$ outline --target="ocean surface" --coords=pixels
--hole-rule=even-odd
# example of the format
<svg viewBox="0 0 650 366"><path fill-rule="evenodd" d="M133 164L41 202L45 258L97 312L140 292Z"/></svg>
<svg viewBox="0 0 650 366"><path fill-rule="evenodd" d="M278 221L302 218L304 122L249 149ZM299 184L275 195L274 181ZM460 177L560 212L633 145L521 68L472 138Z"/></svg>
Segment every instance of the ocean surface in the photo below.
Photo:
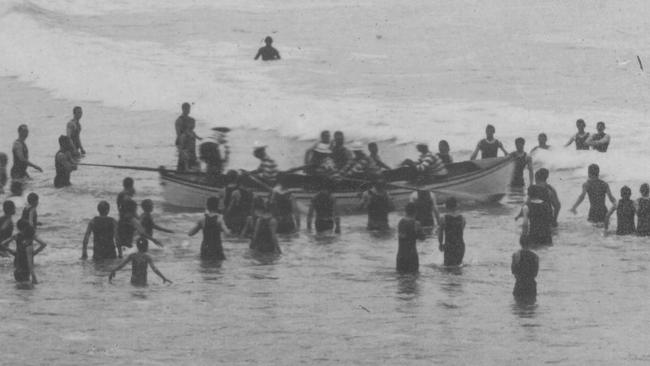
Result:
<svg viewBox="0 0 650 366"><path fill-rule="evenodd" d="M4 0L0 8L0 150L9 154L19 123L29 124L30 159L45 169L34 173L27 189L41 195L39 236L50 245L35 259L39 283L33 291L15 288L12 261L0 258L0 308L2 364L100 365L217 364L451 364L649 364L648 300L650 243L646 238L607 236L586 221L586 201L575 216L567 212L580 192L589 163L598 163L615 196L623 185L629 185L637 198L639 185L650 180L648 107L650 80L636 58L650 68L650 7L645 1L407 1L169 1ZM440 138L449 140L455 161L467 159L488 123L495 125L498 138L512 151L515 137L526 137L528 150L536 144L537 133L545 132L553 149L535 156L535 167L548 167L563 205L554 246L540 250L537 304L520 306L512 299L511 253L518 249L519 224L513 220L524 198L521 192L510 192L499 204L462 206L467 221L465 267L446 270L433 238L419 244L421 269L416 277L395 274L396 232L378 236L364 231L364 216L344 216L341 236L320 238L306 232L280 240L283 254L272 259L251 254L245 241L228 237L224 245L228 259L219 266L198 260L200 238L186 236L202 213L184 212L165 205L156 173L84 167L73 173L71 187L56 191L52 186L57 141L76 104L84 108L82 140L88 153L83 162L157 167L175 165L174 122L183 101L192 103L199 136L207 136L217 124L231 127L232 166L247 169L257 166L250 149L254 141L265 142L282 170L301 164L303 153L323 129L344 131L348 140L378 141L383 159L392 164L416 155L413 142L427 142L435 149ZM166 247L149 250L160 270L175 283L166 286L150 271L148 288L132 288L127 267L108 285L106 270L115 264L79 260L83 235L100 199L113 203L126 175L136 178L136 200L152 198L156 222L176 232L157 235ZM607 155L562 148L575 131L575 119L585 118L588 132L604 120L613 139ZM269 34L284 60L270 63L254 62L253 56ZM25 197L12 197L21 210ZM402 213L390 216L394 227Z"/></svg>

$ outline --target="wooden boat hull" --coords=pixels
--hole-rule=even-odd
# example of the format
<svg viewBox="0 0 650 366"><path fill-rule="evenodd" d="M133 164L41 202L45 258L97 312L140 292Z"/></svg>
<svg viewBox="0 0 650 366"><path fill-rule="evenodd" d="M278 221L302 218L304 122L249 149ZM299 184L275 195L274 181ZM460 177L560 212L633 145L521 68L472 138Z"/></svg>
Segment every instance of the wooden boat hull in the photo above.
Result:
<svg viewBox="0 0 650 366"><path fill-rule="evenodd" d="M507 157L503 157L453 164L460 167L464 164L473 168L451 174L454 169L450 169L450 177L443 180L415 184L407 180L391 179L388 185L388 190L396 206L400 208L405 205L414 189L429 190L435 192L439 203L443 202L449 197L454 197L460 201L495 202L500 200L504 196L512 175L514 161ZM172 206L189 209L199 209L204 207L207 198L214 196L222 198L224 194L223 182L208 184L197 178L196 174L186 176L181 174L161 173L160 178L163 189L162 195L167 203ZM333 194L342 213L351 213L356 211L360 203L361 190L368 186L362 182L350 185L344 190L335 190ZM306 177L304 182L311 182L298 187L290 187L300 209L305 211L309 208L309 203L317 191L313 183L319 180L314 177ZM268 196L268 191L262 189L258 186L250 184L256 196Z"/></svg>

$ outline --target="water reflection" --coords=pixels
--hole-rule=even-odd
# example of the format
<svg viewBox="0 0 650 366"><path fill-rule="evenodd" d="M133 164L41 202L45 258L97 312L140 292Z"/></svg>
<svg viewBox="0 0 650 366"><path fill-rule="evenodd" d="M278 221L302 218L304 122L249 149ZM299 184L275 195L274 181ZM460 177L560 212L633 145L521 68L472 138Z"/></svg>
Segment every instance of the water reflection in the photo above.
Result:
<svg viewBox="0 0 650 366"><path fill-rule="evenodd" d="M534 319L536 316L536 311L538 306L536 300L536 296L527 296L525 297L514 297L514 301L512 305L512 310L513 314L523 319Z"/></svg>
<svg viewBox="0 0 650 366"><path fill-rule="evenodd" d="M397 293L400 295L412 295L416 296L419 295L419 290L417 280L419 276L419 273L413 273L399 274L398 272L397 276L398 284L398 288ZM412 298L414 296L408 296L408 298Z"/></svg>

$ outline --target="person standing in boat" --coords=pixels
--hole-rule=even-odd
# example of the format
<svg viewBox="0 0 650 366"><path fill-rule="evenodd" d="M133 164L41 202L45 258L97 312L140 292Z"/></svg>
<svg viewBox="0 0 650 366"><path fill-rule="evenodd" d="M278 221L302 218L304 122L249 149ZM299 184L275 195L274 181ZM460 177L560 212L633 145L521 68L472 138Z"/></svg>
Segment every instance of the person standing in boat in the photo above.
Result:
<svg viewBox="0 0 650 366"><path fill-rule="evenodd" d="M610 143L611 138L605 131L605 123L601 121L597 123L597 133L591 135L587 140L585 144L589 146L593 149L600 152L607 152L608 147Z"/></svg>
<svg viewBox="0 0 650 366"><path fill-rule="evenodd" d="M67 123L66 127L66 131L67 137L71 139L72 145L72 153L74 157L78 157L86 154L81 142L80 137L81 129L80 120L83 114L82 108L76 105L73 109L73 118Z"/></svg>
<svg viewBox="0 0 650 366"><path fill-rule="evenodd" d="M440 227L438 231L439 250L444 252L444 266L457 266L461 265L465 253L464 230L466 223L465 218L457 210L457 200L453 197L449 197L445 203L448 213L443 216L440 221Z"/></svg>
<svg viewBox="0 0 650 366"><path fill-rule="evenodd" d="M89 221L86 232L83 239L81 260L88 259L87 251L90 235L93 234L93 260L113 259L117 257L122 258L122 247L116 244L118 225L117 221L113 218L108 216L110 209L109 202L103 201L98 203L97 210L100 216L96 216Z"/></svg>
<svg viewBox="0 0 650 366"><path fill-rule="evenodd" d="M565 144L565 148L569 146L574 142L577 150L589 150L589 145L586 144L586 142L591 135L585 131L586 125L584 119L578 119L576 122L576 127L578 130L578 132L570 138L570 140Z"/></svg>
<svg viewBox="0 0 650 366"><path fill-rule="evenodd" d="M233 233L240 234L246 223L247 217L252 213L253 193L241 184L241 178L238 172L234 170L230 170L226 175L227 183L224 196L224 222L227 228Z"/></svg>
<svg viewBox="0 0 650 366"><path fill-rule="evenodd" d="M538 145L533 148L530 152L531 155L540 149L543 150L548 150L551 148L550 147L547 143L548 139L547 135L544 133L540 133L538 136Z"/></svg>
<svg viewBox="0 0 650 366"><path fill-rule="evenodd" d="M318 148L320 144L325 144L328 146L328 150L329 150L329 146L331 142L331 140L330 131L326 130L323 130L320 135L320 140L317 142L310 148L306 151L304 159L304 165L311 165L314 158L313 153L314 155L314 151Z"/></svg>
<svg viewBox="0 0 650 366"><path fill-rule="evenodd" d="M291 234L297 232L300 228L300 214L295 199L286 186L287 180L287 176L281 175L278 180L278 184L272 190L269 200L269 208L272 215L277 222L277 234Z"/></svg>
<svg viewBox="0 0 650 366"><path fill-rule="evenodd" d="M616 204L616 199L612 194L608 184L599 178L599 174L600 170L598 164L591 164L588 168L588 180L583 185L582 192L573 206L570 211L575 214L577 213L576 209L583 201L586 195L588 195L590 204L588 219L589 222L596 223L603 223L607 214L608 210L605 204L605 199L607 196L612 204Z"/></svg>
<svg viewBox="0 0 650 366"><path fill-rule="evenodd" d="M29 159L29 153L28 148L25 142L29 134L28 126L22 123L18 128L18 139L14 143L12 148L13 158L13 165L10 172L11 178L14 180L19 180L29 178L26 168L31 167L42 173L42 169L38 166L32 163Z"/></svg>
<svg viewBox="0 0 650 366"><path fill-rule="evenodd" d="M440 225L440 218L435 195L432 191L424 190L425 189L419 190L413 192L410 197L410 203L413 203L415 208L415 218L420 224L424 232L429 235L432 234L436 222Z"/></svg>
<svg viewBox="0 0 650 366"><path fill-rule="evenodd" d="M184 102L181 107L182 109L182 114L176 119L175 124L175 128L176 136L175 145L178 147L180 143L180 138L182 134L185 130L187 126L191 124L195 124L195 119L189 116L191 109L190 103Z"/></svg>
<svg viewBox="0 0 650 366"><path fill-rule="evenodd" d="M361 210L367 210L368 215L367 230L376 231L384 231L389 229L388 216L389 213L395 209L394 204L389 194L385 189L385 181L381 178L373 181L371 188L363 193L361 199L362 201L360 206Z"/></svg>
<svg viewBox="0 0 650 366"><path fill-rule="evenodd" d="M60 148L58 152L55 155L55 167L56 175L54 179L54 188L60 188L71 185L70 178L71 172L77 169L77 166L73 158L73 147L70 138L64 135L61 135L58 140Z"/></svg>
<svg viewBox="0 0 650 366"><path fill-rule="evenodd" d="M222 217L219 213L219 199L216 197L211 197L207 199L206 206L207 212L204 216L187 235L192 236L202 230L203 236L200 252L201 259L225 260L226 258L223 251L222 238L222 233L230 234L228 230L223 223Z"/></svg>
<svg viewBox="0 0 650 366"><path fill-rule="evenodd" d="M441 140L438 145L439 151L436 155L436 157L442 161L445 165L452 164L453 160L450 154L450 148L449 143L445 140Z"/></svg>
<svg viewBox="0 0 650 366"><path fill-rule="evenodd" d="M474 152L473 152L469 160L475 160L480 150L481 153L481 159L492 158L497 157L499 148L507 157L508 153L505 149L502 144L498 139L494 138L495 128L492 124L488 124L485 131L486 135L486 138L479 141Z"/></svg>
<svg viewBox="0 0 650 366"><path fill-rule="evenodd" d="M230 153L229 147L227 143L226 134L231 130L226 127L212 127L213 135L207 139L210 141L203 142L199 147L199 157L206 165L206 172L210 177L214 177L223 174L224 169L228 162Z"/></svg>
<svg viewBox="0 0 650 366"><path fill-rule="evenodd" d="M252 250L262 253L268 253L281 254L281 250L278 242L277 233L278 223L269 210L265 202L262 201L259 207L259 215L255 222L249 247Z"/></svg>
<svg viewBox="0 0 650 366"><path fill-rule="evenodd" d="M352 158L352 154L349 149L347 149L345 145L345 141L343 132L339 131L335 131L333 140L330 147L331 153L331 157L335 165L336 169L340 171Z"/></svg>
<svg viewBox="0 0 650 366"><path fill-rule="evenodd" d="M339 174L344 177L350 177L355 178L366 179L369 173L369 169L370 163L368 156L365 155L364 151L364 147L360 142L355 142L350 145L349 150L353 152L353 157L341 170Z"/></svg>
<svg viewBox="0 0 650 366"><path fill-rule="evenodd" d="M326 181L320 181L320 191L312 198L307 217L307 230L311 231L312 227L312 223L315 215L315 228L317 234L327 233L325 232L340 234L340 217L338 214L337 206L335 197L332 195L332 191L330 183Z"/></svg>
<svg viewBox="0 0 650 366"><path fill-rule="evenodd" d="M194 133L195 123L191 123L186 126L184 132L180 135L179 150L179 171L194 171L199 169L199 164L196 152L196 141L201 139Z"/></svg>
<svg viewBox="0 0 650 366"><path fill-rule="evenodd" d="M552 245L552 225L553 215L551 207L544 199L548 194L545 188L535 185L528 187L528 198L522 209L523 218L522 231L521 236L532 246Z"/></svg>
<svg viewBox="0 0 650 366"><path fill-rule="evenodd" d="M531 249L530 243L522 237L520 240L521 249L512 255L511 271L516 280L513 290L513 295L517 301L534 302L537 294L536 277L539 270L539 257Z"/></svg>
<svg viewBox="0 0 650 366"><path fill-rule="evenodd" d="M641 196L636 202L637 224L637 234L640 236L650 236L650 185L647 183L643 183L640 187Z"/></svg>
<svg viewBox="0 0 650 366"><path fill-rule="evenodd" d="M421 224L416 218L416 207L414 203L410 202L405 206L405 212L406 216L399 221L398 226L398 250L396 258L396 270L400 273L415 273L419 271L419 258L417 250L417 240L425 240L425 235Z"/></svg>
<svg viewBox="0 0 650 366"><path fill-rule="evenodd" d="M267 154L266 150L267 146L256 143L254 147L253 155L260 160L260 164L256 170L250 172L250 174L254 175L260 178L269 184L273 185L277 179L278 171L276 162Z"/></svg>
<svg viewBox="0 0 650 366"><path fill-rule="evenodd" d="M620 190L621 198L616 204L611 207L606 216L604 223L604 233L606 234L609 227L610 216L616 211L617 217L617 224L616 235L631 235L636 233L635 223L634 220L636 213L636 209L634 201L630 199L631 195L631 189L627 186L623 186Z"/></svg>
<svg viewBox="0 0 650 366"><path fill-rule="evenodd" d="M404 166L409 166L414 168L418 174L418 178L421 179L433 178L439 180L444 179L448 174L446 167L442 160L438 159L429 149L427 144L419 143L416 148L420 154L417 163L409 159L405 160L402 164Z"/></svg>
<svg viewBox="0 0 650 366"><path fill-rule="evenodd" d="M513 173L510 185L512 187L520 188L525 186L524 177L524 170L528 170L529 180L529 185L533 185L533 174L532 159L524 150L525 143L525 139L521 137L517 137L515 141L516 150L510 154L513 158L515 162Z"/></svg>
<svg viewBox="0 0 650 366"><path fill-rule="evenodd" d="M391 168L386 164L383 161L378 154L378 145L374 142L368 143L369 159L370 164L369 169L374 175L380 174L384 171L391 170Z"/></svg>

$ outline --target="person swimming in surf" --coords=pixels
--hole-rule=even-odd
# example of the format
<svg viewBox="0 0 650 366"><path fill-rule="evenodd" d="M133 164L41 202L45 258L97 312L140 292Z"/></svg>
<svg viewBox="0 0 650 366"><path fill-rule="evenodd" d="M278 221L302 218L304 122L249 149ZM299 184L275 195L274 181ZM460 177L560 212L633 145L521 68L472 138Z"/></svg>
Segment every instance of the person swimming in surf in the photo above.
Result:
<svg viewBox="0 0 650 366"><path fill-rule="evenodd" d="M630 198L632 193L630 188L627 186L623 186L620 191L621 199L614 205L610 209L605 217L604 226L604 233L607 233L611 216L615 211L617 215L617 224L616 235L631 235L636 233L636 231L634 219L636 214L636 209L635 202Z"/></svg>
<svg viewBox="0 0 650 366"><path fill-rule="evenodd" d="M457 200L453 197L449 197L445 203L446 207L449 212L442 217L440 221L440 227L438 231L439 250L444 252L444 266L456 266L461 265L465 253L464 230L466 223L465 218L457 210Z"/></svg>
<svg viewBox="0 0 650 366"><path fill-rule="evenodd" d="M258 60L261 57L263 61L268 61L277 60L281 59L279 52L272 45L273 41L272 37L268 36L264 39L265 46L260 48L255 56L254 60Z"/></svg>
<svg viewBox="0 0 650 366"><path fill-rule="evenodd" d="M582 192L573 206L570 211L575 214L577 213L576 209L583 201L586 195L589 197L590 205L588 221L594 223L604 223L608 211L604 201L607 196L612 204L616 204L616 199L612 194L608 184L599 178L599 174L600 170L598 164L591 164L588 168L588 180L583 185Z"/></svg>
<svg viewBox="0 0 650 366"><path fill-rule="evenodd" d="M410 202L405 207L406 216L399 221L398 226L398 250L396 258L396 270L401 273L411 273L418 272L419 268L419 258L417 250L417 240L424 240L425 236L420 222L415 218L416 212L416 207L414 203Z"/></svg>
<svg viewBox="0 0 650 366"><path fill-rule="evenodd" d="M585 144L589 146L593 149L600 152L607 152L609 144L610 144L611 138L609 134L605 133L605 123L601 121L597 123L597 133L591 135L587 140Z"/></svg>
<svg viewBox="0 0 650 366"><path fill-rule="evenodd" d="M475 160L480 150L481 153L481 159L492 158L497 157L499 148L507 157L508 153L503 146L503 145L498 139L494 138L495 131L495 127L491 124L487 124L485 132L487 137L479 141L475 149L470 158L470 160Z"/></svg>
<svg viewBox="0 0 650 366"><path fill-rule="evenodd" d="M109 283L112 283L112 279L115 277L116 273L130 262L132 263L132 273L130 282L134 286L147 286L147 277L148 267L163 280L163 283L173 283L163 275L156 267L151 257L147 254L148 248L148 243L146 239L140 237L136 244L138 251L129 255L116 267L110 272L108 279Z"/></svg>
<svg viewBox="0 0 650 366"><path fill-rule="evenodd" d="M524 150L525 142L525 138L519 137L515 139L516 150L509 155L514 158L515 162L514 170L513 171L510 186L513 187L525 187L524 176L524 170L528 170L529 181L529 185L533 185L533 175L532 158Z"/></svg>
<svg viewBox="0 0 650 366"><path fill-rule="evenodd" d="M538 136L538 145L531 149L530 153L531 155L538 150L548 150L551 148L550 147L547 143L548 139L546 134L541 132Z"/></svg>
<svg viewBox="0 0 650 366"><path fill-rule="evenodd" d="M573 135L565 145L566 148L575 142L576 150L589 150L589 145L585 144L590 135L589 133L585 131L586 125L585 121L582 119L578 119L576 122L576 127L579 131L574 135Z"/></svg>

